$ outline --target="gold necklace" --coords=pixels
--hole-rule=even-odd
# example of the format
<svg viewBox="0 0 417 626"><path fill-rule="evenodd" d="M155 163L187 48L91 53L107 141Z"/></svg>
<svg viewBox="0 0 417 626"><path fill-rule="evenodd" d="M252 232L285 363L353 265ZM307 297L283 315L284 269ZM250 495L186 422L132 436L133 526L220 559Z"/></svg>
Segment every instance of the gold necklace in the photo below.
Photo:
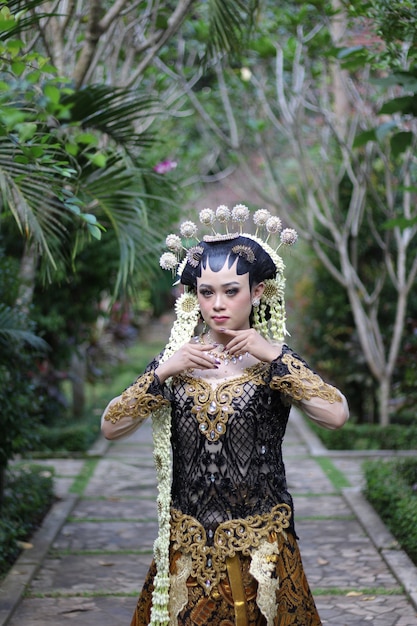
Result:
<svg viewBox="0 0 417 626"><path fill-rule="evenodd" d="M229 352L224 350L223 344L217 344L217 350L213 350L208 353L213 357L213 358L223 362L226 367L230 363L235 364L242 361L244 357L248 357L250 353L246 352L245 354L230 355ZM204 339L204 333L199 334L199 342L204 345L207 345ZM211 336L210 329L206 334L209 343L215 344ZM218 349L221 348L221 350Z"/></svg>

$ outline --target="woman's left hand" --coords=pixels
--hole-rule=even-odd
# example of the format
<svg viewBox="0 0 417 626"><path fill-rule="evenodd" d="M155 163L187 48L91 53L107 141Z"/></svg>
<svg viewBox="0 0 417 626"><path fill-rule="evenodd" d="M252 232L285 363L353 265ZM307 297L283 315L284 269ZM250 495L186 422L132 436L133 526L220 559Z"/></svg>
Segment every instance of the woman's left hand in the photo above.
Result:
<svg viewBox="0 0 417 626"><path fill-rule="evenodd" d="M242 330L233 330L225 329L224 332L228 339L224 349L232 356L237 356L247 352L257 359L264 362L271 362L281 354L282 350L282 344L272 344L263 337L262 337L254 328Z"/></svg>

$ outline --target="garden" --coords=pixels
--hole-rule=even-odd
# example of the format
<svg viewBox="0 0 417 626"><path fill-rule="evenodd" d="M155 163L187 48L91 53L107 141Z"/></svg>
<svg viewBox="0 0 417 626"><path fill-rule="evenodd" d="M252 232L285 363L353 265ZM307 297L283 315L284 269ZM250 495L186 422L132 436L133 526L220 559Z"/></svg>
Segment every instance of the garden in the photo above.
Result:
<svg viewBox="0 0 417 626"><path fill-rule="evenodd" d="M4 576L53 503L53 477L43 458L85 455L99 436L99 416L109 398L129 383L158 346L139 345L149 323L173 308L175 277L161 275L158 259L166 237L184 216L192 220L206 205L245 202L252 211L263 206L298 232L298 243L286 257L289 342L322 376L341 389L350 401L351 419L341 431L316 431L327 448L341 450L417 450L417 349L417 162L417 65L416 2L352 1L338 8L325 2L295 3L184 0L176 11L161 2L69 2L37 0L9 0L0 6L0 431L0 576ZM415 560L416 463L412 459L365 465L366 495L407 552Z"/></svg>

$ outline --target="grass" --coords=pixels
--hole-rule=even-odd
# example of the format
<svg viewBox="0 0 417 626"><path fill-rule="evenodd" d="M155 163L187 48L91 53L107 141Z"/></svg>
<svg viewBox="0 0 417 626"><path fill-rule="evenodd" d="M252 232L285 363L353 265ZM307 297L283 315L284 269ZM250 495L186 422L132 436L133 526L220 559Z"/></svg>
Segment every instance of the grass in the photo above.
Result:
<svg viewBox="0 0 417 626"><path fill-rule="evenodd" d="M351 484L347 478L345 477L344 473L337 469L331 460L327 457L316 457L315 459L331 482L334 487L338 490L351 486Z"/></svg>
<svg viewBox="0 0 417 626"><path fill-rule="evenodd" d="M89 459L91 460L86 460L80 472L74 481L70 489L70 492L75 494L82 495L88 483L91 478L98 463L100 459Z"/></svg>
<svg viewBox="0 0 417 626"><path fill-rule="evenodd" d="M40 430L41 450L32 455L37 458L60 457L82 455L89 450L99 436L100 430L100 418L104 409L112 398L118 395L136 379L143 371L147 365L160 351L163 347L163 342L148 342L139 340L125 350L122 361L110 368L103 364L104 375L93 383L86 383L86 403L84 413L80 419L68 418L68 415L58 416L55 423L42 426ZM63 388L63 393L69 397L70 391L68 382Z"/></svg>

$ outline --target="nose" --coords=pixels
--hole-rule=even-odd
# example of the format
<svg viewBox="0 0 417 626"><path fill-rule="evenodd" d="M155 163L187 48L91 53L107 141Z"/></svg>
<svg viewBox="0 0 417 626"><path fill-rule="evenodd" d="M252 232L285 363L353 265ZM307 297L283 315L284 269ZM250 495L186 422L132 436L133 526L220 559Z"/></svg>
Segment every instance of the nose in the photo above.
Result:
<svg viewBox="0 0 417 626"><path fill-rule="evenodd" d="M220 294L216 294L213 306L214 310L220 310L224 308L222 294L218 293Z"/></svg>

